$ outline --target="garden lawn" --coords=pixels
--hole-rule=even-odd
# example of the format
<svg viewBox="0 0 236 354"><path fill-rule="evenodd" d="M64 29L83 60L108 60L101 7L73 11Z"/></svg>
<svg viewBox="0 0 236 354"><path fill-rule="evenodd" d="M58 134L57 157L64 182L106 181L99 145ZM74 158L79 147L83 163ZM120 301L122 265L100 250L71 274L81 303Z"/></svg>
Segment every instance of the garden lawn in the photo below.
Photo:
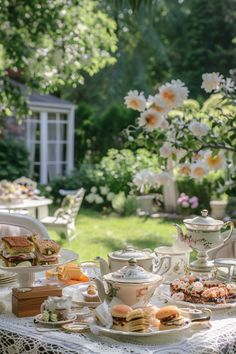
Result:
<svg viewBox="0 0 236 354"><path fill-rule="evenodd" d="M57 241L59 240L63 247L71 249L78 253L81 261L90 260L99 255L105 257L111 251L122 249L126 244L130 244L138 248L149 248L153 249L161 245L168 245L172 243L176 236L176 231L174 225L175 221L160 219L154 219L135 216L126 217L110 216L105 216L97 212L84 209L81 209L76 221L76 237L70 244L65 239L61 239L53 230L49 232L52 238Z"/></svg>

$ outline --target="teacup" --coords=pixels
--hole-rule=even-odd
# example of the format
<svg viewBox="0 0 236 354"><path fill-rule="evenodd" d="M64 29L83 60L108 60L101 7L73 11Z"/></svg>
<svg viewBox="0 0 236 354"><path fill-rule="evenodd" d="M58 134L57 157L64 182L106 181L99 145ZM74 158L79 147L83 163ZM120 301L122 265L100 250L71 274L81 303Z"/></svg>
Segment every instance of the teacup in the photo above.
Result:
<svg viewBox="0 0 236 354"><path fill-rule="evenodd" d="M42 303L41 308L41 313L43 313L43 311L47 311L53 313L60 313L60 314L63 318L67 318L71 310L72 298L69 296L64 296L60 297L54 296L50 296Z"/></svg>
<svg viewBox="0 0 236 354"><path fill-rule="evenodd" d="M158 259L164 258L162 257L164 256L168 256L170 257L169 261L168 259L164 259L161 269L165 281L173 281L173 280L182 276L186 274L187 266L188 268L190 255L191 250L183 250L185 251L174 250L173 247L169 246L163 246L156 248L154 251ZM168 267L170 267L169 270L168 269L167 271ZM169 264L170 261L170 266Z"/></svg>

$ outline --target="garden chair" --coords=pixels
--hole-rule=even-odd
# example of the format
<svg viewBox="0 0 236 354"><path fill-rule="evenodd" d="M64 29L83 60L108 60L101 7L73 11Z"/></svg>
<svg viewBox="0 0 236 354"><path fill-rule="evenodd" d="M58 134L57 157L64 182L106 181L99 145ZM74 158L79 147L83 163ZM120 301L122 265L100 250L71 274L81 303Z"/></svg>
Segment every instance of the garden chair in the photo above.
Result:
<svg viewBox="0 0 236 354"><path fill-rule="evenodd" d="M54 230L65 235L68 241L70 241L75 238L75 225L76 217L78 213L82 203L85 192L84 188L80 188L74 195L68 195L63 199L61 207L55 211L54 215L43 218L41 221L46 227Z"/></svg>

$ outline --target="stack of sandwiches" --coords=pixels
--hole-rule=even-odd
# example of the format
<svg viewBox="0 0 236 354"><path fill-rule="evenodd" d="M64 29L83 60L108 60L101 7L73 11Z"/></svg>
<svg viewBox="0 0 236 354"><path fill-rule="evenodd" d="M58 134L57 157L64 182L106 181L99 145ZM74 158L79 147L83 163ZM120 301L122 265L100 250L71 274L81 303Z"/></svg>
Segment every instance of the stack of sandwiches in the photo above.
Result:
<svg viewBox="0 0 236 354"><path fill-rule="evenodd" d="M30 263L32 265L44 265L57 264L59 255L60 247L57 243L52 240L45 240L41 239L37 234L32 236L7 236L2 238L2 243L0 255L1 258L4 262L7 267L11 267L19 265L24 262Z"/></svg>
<svg viewBox="0 0 236 354"><path fill-rule="evenodd" d="M148 329L150 325L150 319L147 313L141 309L134 309L134 310L130 307L126 305L122 304L112 306L111 313L113 321L113 327L111 328L118 330L128 332L146 332Z"/></svg>
<svg viewBox="0 0 236 354"><path fill-rule="evenodd" d="M32 239L35 249L36 261L36 265L44 265L57 264L59 255L60 247L55 241L51 240L45 240L41 239L38 235L34 235L31 239Z"/></svg>
<svg viewBox="0 0 236 354"><path fill-rule="evenodd" d="M5 265L9 267L16 266L20 263L27 261L31 263L31 265L33 265L35 260L34 245L27 236L7 236L2 238L2 248L1 257L5 263Z"/></svg>

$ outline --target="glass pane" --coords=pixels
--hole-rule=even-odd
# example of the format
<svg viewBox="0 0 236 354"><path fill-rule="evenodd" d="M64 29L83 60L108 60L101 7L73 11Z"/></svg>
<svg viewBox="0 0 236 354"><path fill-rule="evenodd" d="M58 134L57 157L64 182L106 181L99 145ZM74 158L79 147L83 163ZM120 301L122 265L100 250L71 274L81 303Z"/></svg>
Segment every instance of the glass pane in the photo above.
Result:
<svg viewBox="0 0 236 354"><path fill-rule="evenodd" d="M57 140L57 134L56 123L48 123L48 141L53 141Z"/></svg>
<svg viewBox="0 0 236 354"><path fill-rule="evenodd" d="M62 141L66 141L67 139L67 123L60 123L59 128L59 140Z"/></svg>
<svg viewBox="0 0 236 354"><path fill-rule="evenodd" d="M65 113L60 113L60 117L59 115L60 119L61 120L63 120L61 121L67 120L67 114Z"/></svg>
<svg viewBox="0 0 236 354"><path fill-rule="evenodd" d="M48 146L48 162L55 162L57 159L57 144L55 143L49 143Z"/></svg>
<svg viewBox="0 0 236 354"><path fill-rule="evenodd" d="M56 113L48 113L48 120L56 120Z"/></svg>

